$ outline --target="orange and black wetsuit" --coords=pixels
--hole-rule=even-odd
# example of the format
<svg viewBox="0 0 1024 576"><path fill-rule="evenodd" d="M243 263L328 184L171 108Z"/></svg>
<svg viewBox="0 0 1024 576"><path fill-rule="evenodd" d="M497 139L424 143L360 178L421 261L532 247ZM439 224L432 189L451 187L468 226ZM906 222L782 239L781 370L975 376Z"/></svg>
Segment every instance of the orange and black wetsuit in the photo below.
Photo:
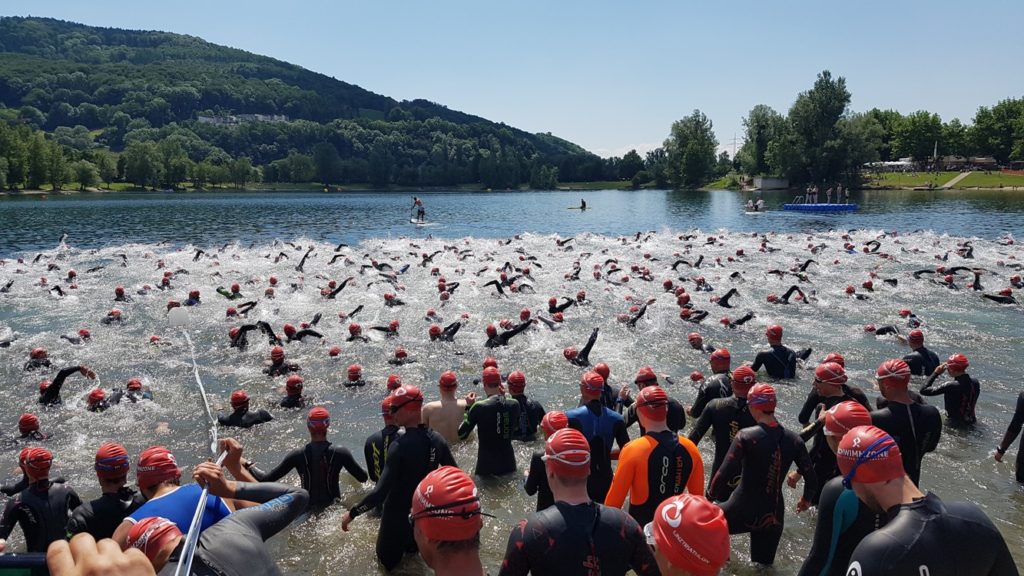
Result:
<svg viewBox="0 0 1024 576"><path fill-rule="evenodd" d="M629 514L642 526L652 521L657 506L666 499L685 491L695 495L704 495L704 472L702 458L696 446L689 440L670 430L650 432L639 438L630 442L621 450L616 471L611 486L605 499L605 505L618 508L622 506L628 492L630 501Z"/></svg>

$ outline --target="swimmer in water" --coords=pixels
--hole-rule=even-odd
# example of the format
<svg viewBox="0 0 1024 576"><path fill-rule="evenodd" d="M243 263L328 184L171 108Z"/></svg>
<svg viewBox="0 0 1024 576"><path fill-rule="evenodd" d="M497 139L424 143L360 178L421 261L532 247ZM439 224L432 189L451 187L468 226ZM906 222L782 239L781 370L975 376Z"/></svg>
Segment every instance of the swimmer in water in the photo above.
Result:
<svg viewBox="0 0 1024 576"><path fill-rule="evenodd" d="M486 348L493 348L507 345L510 340L515 336L523 332L533 324L536 320L527 320L504 332L498 333L497 329L493 324L489 324L485 330L488 338L484 345Z"/></svg>
<svg viewBox="0 0 1024 576"><path fill-rule="evenodd" d="M971 426L977 422L975 407L980 395L980 382L966 372L970 362L965 355L957 353L950 356L945 363L940 364L930 375L925 385L920 391L922 396L943 396L947 418L950 424L956 426ZM935 386L936 379L947 370L953 381Z"/></svg>
<svg viewBox="0 0 1024 576"><path fill-rule="evenodd" d="M254 411L250 411L250 398L246 391L242 390L236 390L231 394L230 401L233 411L226 415L222 413L218 415L218 421L221 426L247 428L273 420L273 416L265 410L261 409Z"/></svg>
<svg viewBox="0 0 1024 576"><path fill-rule="evenodd" d="M262 369L264 373L272 377L282 376L292 372L300 371L301 367L297 364L285 361L285 352L283 348L279 346L275 346L270 353L270 361L266 368Z"/></svg>
<svg viewBox="0 0 1024 576"><path fill-rule="evenodd" d="M573 346L568 347L563 350L563 356L571 363L577 366L584 367L590 366L589 355L593 347L597 340L599 332L599 328L594 328L587 342L581 350L578 350Z"/></svg>

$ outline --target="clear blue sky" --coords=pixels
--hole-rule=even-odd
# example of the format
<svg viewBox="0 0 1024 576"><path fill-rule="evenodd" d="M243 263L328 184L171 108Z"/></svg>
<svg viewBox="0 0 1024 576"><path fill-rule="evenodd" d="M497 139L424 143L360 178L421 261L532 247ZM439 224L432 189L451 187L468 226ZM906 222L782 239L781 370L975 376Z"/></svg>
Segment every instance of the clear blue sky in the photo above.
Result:
<svg viewBox="0 0 1024 576"><path fill-rule="evenodd" d="M315 0L285 2L205 0L147 1L5 0L0 14L49 16L93 25L178 32L285 60L398 99L424 98L530 131L555 133L601 155L619 155L633 147L648 149L662 143L672 122L699 108L713 120L722 148L731 150L733 134L742 135L742 118L755 104L767 104L784 113L799 92L810 87L819 71L827 69L846 78L856 112L878 107L908 112L925 109L969 122L977 108L1010 97L1024 97L1024 2L1019 0L933 1L864 0L648 1L551 0L469 1L424 0L359 2Z"/></svg>

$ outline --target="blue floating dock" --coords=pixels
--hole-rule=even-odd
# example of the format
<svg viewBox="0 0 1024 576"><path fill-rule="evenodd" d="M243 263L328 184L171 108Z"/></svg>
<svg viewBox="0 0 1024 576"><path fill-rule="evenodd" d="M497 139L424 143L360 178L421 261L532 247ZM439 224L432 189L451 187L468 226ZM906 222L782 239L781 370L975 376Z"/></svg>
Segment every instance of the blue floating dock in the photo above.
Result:
<svg viewBox="0 0 1024 576"><path fill-rule="evenodd" d="M858 205L854 203L847 204L805 203L800 204L784 204L783 209L789 211L814 212L850 212L858 210Z"/></svg>

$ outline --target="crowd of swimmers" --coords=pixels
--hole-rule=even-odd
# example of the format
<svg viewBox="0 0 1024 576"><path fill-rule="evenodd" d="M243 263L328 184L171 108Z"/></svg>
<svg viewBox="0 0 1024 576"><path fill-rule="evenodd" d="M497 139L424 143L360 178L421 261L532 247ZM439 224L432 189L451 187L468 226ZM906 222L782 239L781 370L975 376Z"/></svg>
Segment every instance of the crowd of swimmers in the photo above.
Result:
<svg viewBox="0 0 1024 576"><path fill-rule="evenodd" d="M100 497L84 502L67 482L50 474L54 460L39 415L27 412L18 420L21 476L1 487L9 497L0 519L0 552L15 526L20 526L29 552L46 552L50 574L171 574L179 562L193 514L206 487L192 574L244 575L280 573L264 542L307 512L317 514L339 502L341 473L374 487L344 513L340 527L346 532L363 515L379 523L374 553L388 573L415 554L439 576L487 574L480 552L483 523L492 521L473 478L522 476L524 491L536 497L536 510L511 527L498 574L716 575L736 556L730 540L748 534L750 562L774 565L786 520L785 490L799 488L794 513L818 508L814 536L804 553L799 575L1015 575L1019 573L1001 532L978 506L920 491L923 460L941 444L944 427L970 428L979 422L975 409L982 389L965 354L953 353L944 360L925 346L924 322L908 310L896 314L909 330L904 337L897 325L870 328L875 335L895 334L911 351L879 363L874 375L879 398L849 383L844 355L833 351L812 362L812 349L795 350L784 344L784 327L773 323L763 332L767 347L748 362L734 361L728 349L706 342L700 332L689 332L684 344L706 356L708 374L696 369L687 377L698 391L691 404L670 395L675 379L644 366L630 380L590 357L600 332L596 327L584 346L562 351L569 366L580 367L578 403L548 410L528 394L528 370L502 370L491 351L532 330L557 329L589 300L583 290L574 297L550 298L547 319L525 307L518 318L485 326L480 374L440 373L435 401L426 400L427 383L408 384L396 373L381 384L368 383L359 364L347 367L345 385L353 388L380 387L380 429L365 440L362 463L347 448L330 443L331 412L304 397L302 367L286 358L287 343L322 336L315 328L320 319L283 327L283 339L265 322L231 327L224 347L245 350L247 334L258 330L272 347L263 373L284 383L279 415L301 409L310 442L287 453L278 465L261 470L235 438L220 439L224 460L182 471L170 449L155 444L133 458L122 445L111 441L97 447L94 466ZM70 377L97 378L88 366L57 367L44 348L33 348L23 370L56 375L38 386L43 418L59 415L62 388ZM776 384L796 378L801 370L813 371L813 384L795 420L784 423L777 413ZM86 409L100 412L117 403L152 401L155 393L133 377L122 390L95 388L86 395ZM218 418L222 427L252 428L275 418L268 410L252 409L246 390L230 394L231 411ZM992 456L1000 461L1024 426L1024 392L1020 393L1013 419ZM443 327L434 309L427 311L429 342L454 342L462 322ZM508 264L496 286L519 296L530 270ZM685 287L666 280L661 287L676 299L683 322L697 312ZM476 462L456 462L451 446L476 436ZM652 299L639 302L617 320L631 326L642 318ZM521 442L540 447L520 470L514 445ZM651 271L638 266L627 273L613 266L606 275L644 279ZM366 338L350 313L341 312L352 340ZM458 394L461 379L481 384L482 394ZM714 447L707 474L700 446L708 435ZM372 328L387 338L398 333L398 321ZM243 299L238 284L219 292L228 300ZM398 367L411 360L401 347L388 364ZM1024 450L1017 450L1017 480L1024 482ZM712 290L703 277L692 279L694 293ZM203 305L199 292L192 290L184 306ZM710 300L727 308L735 290ZM384 307L404 304L391 292L384 295ZM85 328L68 339L89 342L93 336ZM391 266L374 261L367 266L389 276ZM295 471L301 487L279 482ZM451 296L450 284L439 278L439 294ZM244 315L233 304L227 318L242 321ZM942 396L942 412L924 399ZM911 385L913 375L927 379L916 391ZM119 287L114 300L128 298Z"/></svg>

